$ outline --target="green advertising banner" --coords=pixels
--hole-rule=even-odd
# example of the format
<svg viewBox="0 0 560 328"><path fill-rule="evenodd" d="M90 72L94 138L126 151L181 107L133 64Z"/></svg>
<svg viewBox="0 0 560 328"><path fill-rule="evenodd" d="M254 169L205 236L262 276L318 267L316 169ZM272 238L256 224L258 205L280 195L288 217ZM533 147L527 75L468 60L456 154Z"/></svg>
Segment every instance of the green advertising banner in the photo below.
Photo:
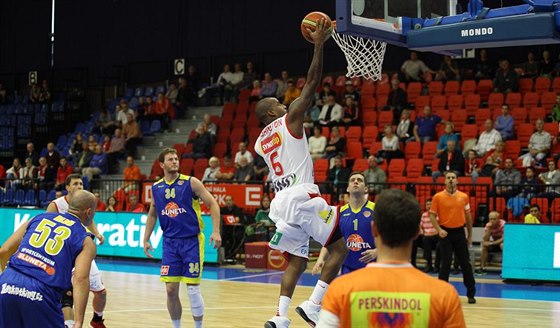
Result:
<svg viewBox="0 0 560 328"><path fill-rule="evenodd" d="M98 230L105 236L105 243L102 245L97 245L97 254L104 256L126 257L133 258L146 258L143 249L142 244L145 234L145 225L147 218L147 213L103 212L97 212L94 217ZM2 243L22 224L34 216L43 212L42 210L24 209L0 209L0 243ZM212 229L211 218L207 215L202 215L204 223L204 228L203 232L206 238L205 253L204 258L206 263L218 263L218 252L209 245L209 239ZM154 258L161 259L162 253L163 232L159 227L159 221L149 241L154 249L153 254Z"/></svg>

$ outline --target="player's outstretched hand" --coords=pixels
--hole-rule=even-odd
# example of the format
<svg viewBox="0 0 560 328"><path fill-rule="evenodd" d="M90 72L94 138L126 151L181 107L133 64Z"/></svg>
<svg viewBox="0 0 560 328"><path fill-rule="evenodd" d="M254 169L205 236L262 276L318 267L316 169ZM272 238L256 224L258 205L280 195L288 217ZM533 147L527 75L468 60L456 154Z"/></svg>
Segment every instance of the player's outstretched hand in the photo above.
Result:
<svg viewBox="0 0 560 328"><path fill-rule="evenodd" d="M377 257L377 249L370 249L361 253L362 256L359 259L360 262L364 263L368 263L374 261Z"/></svg>
<svg viewBox="0 0 560 328"><path fill-rule="evenodd" d="M145 242L143 246L145 255L150 258L153 258L153 255L149 252L153 252L154 250L149 242Z"/></svg>
<svg viewBox="0 0 560 328"><path fill-rule="evenodd" d="M307 29L310 37L313 41L314 44L319 44L323 43L330 37L332 33L332 29L326 26L326 20L325 18L321 18L321 19L317 21L317 27L315 31L311 31L308 27Z"/></svg>
<svg viewBox="0 0 560 328"><path fill-rule="evenodd" d="M210 237L210 242L211 246L213 244L214 249L216 249L220 247L222 243L222 240L220 235L219 232L213 232Z"/></svg>
<svg viewBox="0 0 560 328"><path fill-rule="evenodd" d="M325 263L324 259L320 258L319 258L312 269L312 275L319 274L322 270L323 267Z"/></svg>

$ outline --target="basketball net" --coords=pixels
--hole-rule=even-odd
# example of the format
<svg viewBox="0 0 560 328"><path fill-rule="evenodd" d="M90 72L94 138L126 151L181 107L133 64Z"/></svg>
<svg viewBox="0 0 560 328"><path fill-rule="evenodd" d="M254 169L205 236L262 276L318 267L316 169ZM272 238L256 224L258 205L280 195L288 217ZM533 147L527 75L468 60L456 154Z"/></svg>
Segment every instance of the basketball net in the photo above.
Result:
<svg viewBox="0 0 560 328"><path fill-rule="evenodd" d="M381 79L382 73L382 66L387 43L385 42L347 34L337 33L335 24L332 35L335 41L344 53L347 63L347 78L360 77L376 81Z"/></svg>

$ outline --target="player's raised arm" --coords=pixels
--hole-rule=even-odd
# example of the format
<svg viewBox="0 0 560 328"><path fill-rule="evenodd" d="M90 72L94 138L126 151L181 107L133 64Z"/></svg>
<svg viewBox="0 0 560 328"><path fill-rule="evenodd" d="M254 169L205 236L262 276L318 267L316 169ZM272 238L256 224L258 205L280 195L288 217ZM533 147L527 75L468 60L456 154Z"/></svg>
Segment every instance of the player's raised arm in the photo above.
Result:
<svg viewBox="0 0 560 328"><path fill-rule="evenodd" d="M287 118L288 126L291 132L298 136L303 136L303 121L306 110L310 107L314 99L315 92L320 83L323 63L323 51L324 43L332 33L332 30L326 26L326 20L323 18L317 22L317 27L315 31L309 31L309 35L314 44L314 55L308 71L306 83L301 93L300 97L295 100L289 107Z"/></svg>
<svg viewBox="0 0 560 328"><path fill-rule="evenodd" d="M210 237L210 242L214 244L214 248L220 247L222 242L220 234L220 209L218 203L209 191L205 187L200 180L194 177L191 177L191 187L194 193L199 196L204 203L209 207L212 220L213 231Z"/></svg>

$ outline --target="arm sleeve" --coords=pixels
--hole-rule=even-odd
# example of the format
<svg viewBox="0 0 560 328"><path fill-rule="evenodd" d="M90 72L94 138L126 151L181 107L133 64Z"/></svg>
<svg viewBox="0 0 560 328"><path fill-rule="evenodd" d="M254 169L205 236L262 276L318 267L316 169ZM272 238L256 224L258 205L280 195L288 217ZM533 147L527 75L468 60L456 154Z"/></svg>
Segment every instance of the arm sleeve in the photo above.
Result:
<svg viewBox="0 0 560 328"><path fill-rule="evenodd" d="M442 327L457 328L465 328L466 326L461 304L457 293L454 289L450 289L449 294L449 299L442 305L445 306L445 313L443 316L445 322L442 323Z"/></svg>
<svg viewBox="0 0 560 328"><path fill-rule="evenodd" d="M317 328L336 328L340 327L340 320L338 316L326 310L321 310L319 317L319 321L316 327Z"/></svg>

